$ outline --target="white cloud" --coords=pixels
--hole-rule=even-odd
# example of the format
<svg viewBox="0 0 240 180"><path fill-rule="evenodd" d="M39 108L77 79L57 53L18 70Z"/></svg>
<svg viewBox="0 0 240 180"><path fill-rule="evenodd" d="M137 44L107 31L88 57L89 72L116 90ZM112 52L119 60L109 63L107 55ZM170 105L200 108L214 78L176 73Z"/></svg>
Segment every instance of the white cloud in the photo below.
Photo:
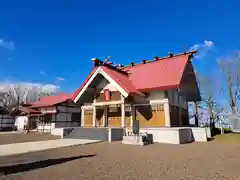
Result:
<svg viewBox="0 0 240 180"><path fill-rule="evenodd" d="M205 40L204 43L205 46L208 47L212 47L214 45L213 41L211 41Z"/></svg>
<svg viewBox="0 0 240 180"><path fill-rule="evenodd" d="M52 84L38 84L38 86L40 86L42 88L43 92L57 92L58 91L60 87L56 85Z"/></svg>
<svg viewBox="0 0 240 180"><path fill-rule="evenodd" d="M47 76L47 73L45 71L41 70L40 73L41 75L46 76Z"/></svg>
<svg viewBox="0 0 240 180"><path fill-rule="evenodd" d="M12 50L16 49L15 48L15 43L12 41L6 41L2 39L0 39L0 47Z"/></svg>
<svg viewBox="0 0 240 180"><path fill-rule="evenodd" d="M196 55L194 57L198 59L201 59L202 58L209 53L212 49L214 45L214 42L209 40L205 40L204 42L200 44L196 44L189 48L189 51L193 50L197 50L198 51Z"/></svg>
<svg viewBox="0 0 240 180"><path fill-rule="evenodd" d="M50 93L54 93L58 91L60 87L56 85L52 84L37 83L27 82L21 82L7 81L3 81L5 82L0 82L0 92L3 92L8 90L9 88L16 87L26 88L28 90L35 88L36 88L43 92Z"/></svg>
<svg viewBox="0 0 240 180"><path fill-rule="evenodd" d="M62 77L56 77L57 80L61 81L65 81L66 80Z"/></svg>

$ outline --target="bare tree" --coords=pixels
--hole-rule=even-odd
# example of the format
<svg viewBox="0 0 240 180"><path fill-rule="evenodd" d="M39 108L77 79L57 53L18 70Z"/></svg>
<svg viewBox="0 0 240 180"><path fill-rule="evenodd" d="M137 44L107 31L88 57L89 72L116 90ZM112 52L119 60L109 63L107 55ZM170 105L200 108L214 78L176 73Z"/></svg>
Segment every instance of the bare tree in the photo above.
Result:
<svg viewBox="0 0 240 180"><path fill-rule="evenodd" d="M214 108L216 103L214 101L214 97L213 99L214 91L213 93L214 87L211 80L211 79L213 79L208 76L198 76L198 82L200 89L202 100L198 105L199 108L206 108L208 111L210 122L210 127L213 128L214 128Z"/></svg>
<svg viewBox="0 0 240 180"><path fill-rule="evenodd" d="M215 128L215 122L216 116L215 118L215 113L219 113L217 112L221 111L220 105L216 102L215 97L216 92L215 91L217 88L217 84L213 82L217 82L213 80L217 79L215 78L214 78L213 74L208 74L204 76L198 76L198 82L200 89L202 100L198 105L199 108L203 108L207 109L209 115L210 125L211 129Z"/></svg>
<svg viewBox="0 0 240 180"><path fill-rule="evenodd" d="M44 92L42 88L40 87L35 86L33 87L28 87L23 84L15 84L13 85L9 85L8 88L7 86L3 92L0 92L0 105L7 109L11 110L12 107L18 108L22 103L31 103L39 99L44 96L48 96L52 94L51 92Z"/></svg>
<svg viewBox="0 0 240 180"><path fill-rule="evenodd" d="M237 101L240 94L239 87L240 89L240 54L239 52L235 52L237 53L234 53L230 56L226 58L222 58L217 60L219 66L222 71L224 78L222 90L224 96L225 96L232 111L232 114L236 114L237 112Z"/></svg>

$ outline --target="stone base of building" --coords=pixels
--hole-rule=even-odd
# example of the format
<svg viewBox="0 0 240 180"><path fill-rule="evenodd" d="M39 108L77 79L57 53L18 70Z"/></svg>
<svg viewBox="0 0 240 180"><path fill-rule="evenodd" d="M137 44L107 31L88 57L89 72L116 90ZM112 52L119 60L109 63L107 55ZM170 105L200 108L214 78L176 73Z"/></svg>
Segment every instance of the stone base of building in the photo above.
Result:
<svg viewBox="0 0 240 180"><path fill-rule="evenodd" d="M113 141L122 141L123 144L133 144L140 145L151 144L154 142L161 143L180 144L189 143L194 141L201 142L206 142L209 137L207 132L207 128L203 128L181 127L174 127L144 128L140 128L140 136L135 135L127 132L125 128L106 128L108 127L102 128L97 128L93 127L89 128L75 127L66 127L64 128L54 128L51 132L52 134L61 136L62 138L85 139L99 140L112 142Z"/></svg>

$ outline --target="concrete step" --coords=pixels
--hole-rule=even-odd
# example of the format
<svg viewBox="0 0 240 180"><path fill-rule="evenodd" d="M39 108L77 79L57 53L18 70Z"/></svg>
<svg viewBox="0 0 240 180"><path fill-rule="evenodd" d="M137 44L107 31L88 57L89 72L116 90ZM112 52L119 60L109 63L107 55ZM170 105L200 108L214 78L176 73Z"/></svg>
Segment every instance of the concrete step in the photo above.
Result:
<svg viewBox="0 0 240 180"><path fill-rule="evenodd" d="M149 144L148 141L143 140L145 139L145 138L141 136L123 136L123 138L122 143L125 144L137 145L141 145L141 146Z"/></svg>

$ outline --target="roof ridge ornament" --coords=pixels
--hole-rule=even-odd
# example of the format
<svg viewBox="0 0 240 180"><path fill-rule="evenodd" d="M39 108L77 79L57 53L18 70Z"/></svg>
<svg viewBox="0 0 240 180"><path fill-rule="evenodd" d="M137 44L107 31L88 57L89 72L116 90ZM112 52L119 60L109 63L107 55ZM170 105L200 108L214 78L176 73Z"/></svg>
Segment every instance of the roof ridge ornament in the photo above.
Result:
<svg viewBox="0 0 240 180"><path fill-rule="evenodd" d="M130 65L133 66L136 64L134 62L130 62Z"/></svg>
<svg viewBox="0 0 240 180"><path fill-rule="evenodd" d="M102 61L97 58L91 58L91 59L93 62L94 63L94 67L101 66L99 65L103 64L103 61Z"/></svg>
<svg viewBox="0 0 240 180"><path fill-rule="evenodd" d="M168 52L170 58L172 58L174 55L172 52Z"/></svg>
<svg viewBox="0 0 240 180"><path fill-rule="evenodd" d="M156 60L157 60L161 59L157 56L154 56L155 61ZM148 62L148 61L147 60L147 62Z"/></svg>
<svg viewBox="0 0 240 180"><path fill-rule="evenodd" d="M142 64L146 64L146 60L144 59L142 59Z"/></svg>

